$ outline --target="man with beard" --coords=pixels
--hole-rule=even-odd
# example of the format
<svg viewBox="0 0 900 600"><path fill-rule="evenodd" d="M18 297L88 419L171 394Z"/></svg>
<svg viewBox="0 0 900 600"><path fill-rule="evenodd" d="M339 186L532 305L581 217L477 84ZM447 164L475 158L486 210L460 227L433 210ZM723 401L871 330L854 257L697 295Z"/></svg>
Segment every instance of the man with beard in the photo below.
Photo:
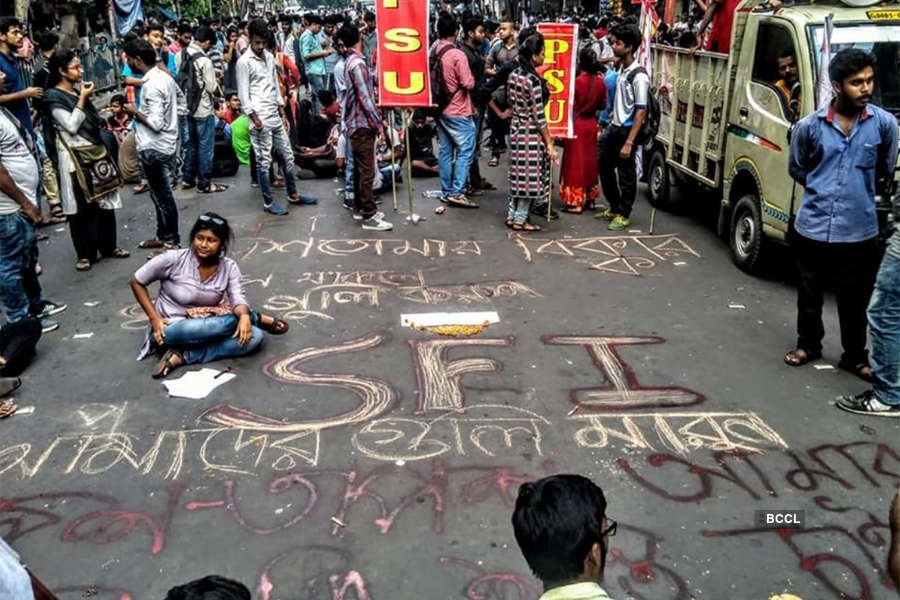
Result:
<svg viewBox="0 0 900 600"><path fill-rule="evenodd" d="M885 185L892 176L897 155L898 133L896 119L888 112L870 103L875 85L875 57L863 51L851 48L840 51L831 61L829 71L834 97L830 105L807 116L797 124L791 139L789 170L793 179L805 187L802 203L797 213L791 242L800 275L798 293L797 344L783 359L790 366L800 366L821 357L824 332L822 313L825 289L830 286L835 290L844 353L838 366L867 381L873 381L866 347L866 308L872 293L881 253L877 241L879 226L876 214L875 195L886 193Z"/></svg>
<svg viewBox="0 0 900 600"><path fill-rule="evenodd" d="M24 35L21 23L13 17L0 17L0 70L5 76L5 84L4 91L0 96L0 104L11 112L30 135L34 137L33 123L31 117L29 100L40 99L43 95L43 89L38 87L26 87L19 69L18 60L15 55L21 46Z"/></svg>
<svg viewBox="0 0 900 600"><path fill-rule="evenodd" d="M580 475L559 474L523 484L519 490L512 519L515 538L531 570L542 581L544 592L540 600L610 600L610 596L600 587L611 537L616 533L617 523L605 515L607 503L602 490L590 480Z"/></svg>
<svg viewBox="0 0 900 600"><path fill-rule="evenodd" d="M475 145L470 163L467 194L471 196L483 195L483 190L492 190L496 188L481 177L478 159L480 155L482 124L488 98L486 90L485 60L481 50L484 42L485 34L484 22L482 17L474 15L463 20L463 30L464 40L460 47L466 57L471 72L475 82L475 88L470 92L474 111L472 118L475 126Z"/></svg>
<svg viewBox="0 0 900 600"><path fill-rule="evenodd" d="M780 56L777 62L780 79L775 84L776 88L780 91L795 117L799 114L799 110L801 97L800 95L799 76L796 58L792 49L789 49Z"/></svg>

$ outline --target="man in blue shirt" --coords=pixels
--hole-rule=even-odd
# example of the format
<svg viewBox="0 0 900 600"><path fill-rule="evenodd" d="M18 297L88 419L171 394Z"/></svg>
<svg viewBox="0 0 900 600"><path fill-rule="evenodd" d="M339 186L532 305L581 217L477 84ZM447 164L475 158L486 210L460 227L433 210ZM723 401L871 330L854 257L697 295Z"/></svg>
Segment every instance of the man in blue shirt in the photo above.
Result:
<svg viewBox="0 0 900 600"><path fill-rule="evenodd" d="M789 169L792 178L805 187L802 203L796 217L792 242L800 275L798 290L797 347L785 355L785 362L794 367L821 358L824 333L822 314L825 288L831 284L836 292L843 354L838 366L868 381L873 377L866 350L866 310L873 288L880 257L877 237L879 230L875 207L875 195L885 193L884 184L892 177L898 149L898 125L893 115L870 103L874 89L875 61L871 54L852 48L841 51L831 61L829 70L834 96L831 105L808 116L798 123L792 136Z"/></svg>
<svg viewBox="0 0 900 600"><path fill-rule="evenodd" d="M34 136L33 125L30 112L29 99L43 97L43 89L36 87L26 87L18 67L18 60L15 55L21 45L24 34L19 21L12 17L1 17L0 22L0 69L5 75L4 93L0 97L0 104L9 110L27 130L30 135Z"/></svg>

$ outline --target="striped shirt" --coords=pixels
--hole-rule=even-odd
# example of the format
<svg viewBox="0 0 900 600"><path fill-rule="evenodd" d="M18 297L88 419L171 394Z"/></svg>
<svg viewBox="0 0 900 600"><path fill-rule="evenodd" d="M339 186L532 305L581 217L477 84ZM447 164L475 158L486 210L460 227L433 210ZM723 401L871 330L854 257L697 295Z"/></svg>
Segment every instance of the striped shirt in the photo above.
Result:
<svg viewBox="0 0 900 600"><path fill-rule="evenodd" d="M372 80L370 72L362 55L354 50L346 58L344 69L344 83L346 87L343 110L344 122L348 135L361 128L369 128L381 132L383 127L380 115L375 105L374 96L371 84Z"/></svg>

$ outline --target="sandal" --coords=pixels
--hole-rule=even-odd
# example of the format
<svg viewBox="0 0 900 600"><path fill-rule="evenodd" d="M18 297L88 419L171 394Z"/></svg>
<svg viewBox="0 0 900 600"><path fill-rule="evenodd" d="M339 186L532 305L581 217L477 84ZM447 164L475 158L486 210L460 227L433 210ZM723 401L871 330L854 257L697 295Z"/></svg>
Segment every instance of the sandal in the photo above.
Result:
<svg viewBox="0 0 900 600"><path fill-rule="evenodd" d="M176 368L185 364L184 359L181 353L173 349L168 349L155 366L152 373L152 378L157 379L163 378ZM174 358L179 362L173 362Z"/></svg>
<svg viewBox="0 0 900 600"><path fill-rule="evenodd" d="M146 182L142 182L133 187L133 194L137 195L141 194L149 190L149 184Z"/></svg>
<svg viewBox="0 0 900 600"><path fill-rule="evenodd" d="M492 156L488 163L488 166L492 167L496 167L498 166L500 161L498 156Z"/></svg>
<svg viewBox="0 0 900 600"><path fill-rule="evenodd" d="M110 256L114 258L118 258L122 259L130 257L130 252L123 248L119 247L115 248Z"/></svg>
<svg viewBox="0 0 900 600"><path fill-rule="evenodd" d="M138 248L143 249L157 249L163 247L163 242L156 238L151 238L143 241L138 244Z"/></svg>
<svg viewBox="0 0 900 600"><path fill-rule="evenodd" d="M176 244L164 243L160 249L155 251L148 254L147 260L150 260L165 253L165 252L173 250L179 250L180 246Z"/></svg>
<svg viewBox="0 0 900 600"><path fill-rule="evenodd" d="M505 226L508 228L512 229L515 223L516 222L512 219L506 219L505 222Z"/></svg>
<svg viewBox="0 0 900 600"><path fill-rule="evenodd" d="M209 188L203 189L198 189L198 193L205 194L209 194L223 192L228 190L230 188L226 185L222 184L211 184Z"/></svg>
<svg viewBox="0 0 900 600"><path fill-rule="evenodd" d="M4 419L9 417L13 415L17 411L18 407L12 398L0 401L0 419Z"/></svg>
<svg viewBox="0 0 900 600"><path fill-rule="evenodd" d="M844 362L842 359L838 364L838 368L850 373L869 383L874 383L875 379L870 366L867 362L861 362L854 365Z"/></svg>
<svg viewBox="0 0 900 600"><path fill-rule="evenodd" d="M91 260L86 259L79 259L76 263L75 267L77 271L86 271L91 270L92 266Z"/></svg>
<svg viewBox="0 0 900 600"><path fill-rule="evenodd" d="M289 324L284 320L266 315L260 315L259 317L258 326L263 330L273 335L284 335L289 329ZM265 318L272 320L266 324L263 320Z"/></svg>
<svg viewBox="0 0 900 600"><path fill-rule="evenodd" d="M446 203L452 206L464 208L479 208L479 204L472 201L464 196L455 196L446 198Z"/></svg>
<svg viewBox="0 0 900 600"><path fill-rule="evenodd" d="M809 352L801 348L796 348L786 354L784 360L786 364L796 367L802 366L812 361L817 360L822 357L821 352Z"/></svg>
<svg viewBox="0 0 900 600"><path fill-rule="evenodd" d="M533 232L538 232L542 230L540 226L527 222L520 224L515 222L512 226L512 229L516 231Z"/></svg>
<svg viewBox="0 0 900 600"><path fill-rule="evenodd" d="M567 213L574 214L581 214L585 209L581 206L565 206L562 210Z"/></svg>

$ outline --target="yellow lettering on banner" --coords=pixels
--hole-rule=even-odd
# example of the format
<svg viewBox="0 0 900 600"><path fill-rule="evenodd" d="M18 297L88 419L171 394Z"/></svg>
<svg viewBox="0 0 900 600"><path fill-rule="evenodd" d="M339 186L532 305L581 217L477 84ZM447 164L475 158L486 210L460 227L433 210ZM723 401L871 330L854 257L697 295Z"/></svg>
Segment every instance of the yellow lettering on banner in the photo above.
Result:
<svg viewBox="0 0 900 600"><path fill-rule="evenodd" d="M559 99L549 101L546 108L546 117L549 124L555 124L564 122L565 113L563 105L565 100Z"/></svg>
<svg viewBox="0 0 900 600"><path fill-rule="evenodd" d="M543 75L548 84L550 94L557 94L565 90L565 85L562 79L565 74L563 69L548 69Z"/></svg>
<svg viewBox="0 0 900 600"><path fill-rule="evenodd" d="M395 9L399 7L399 3L398 0L384 0L382 6L386 9Z"/></svg>
<svg viewBox="0 0 900 600"><path fill-rule="evenodd" d="M548 39L545 43L545 59L544 64L553 64L557 61L555 55L568 52L570 46L567 41L559 39Z"/></svg>
<svg viewBox="0 0 900 600"><path fill-rule="evenodd" d="M387 91L394 94L405 95L414 95L423 92L425 88L425 80L423 72L414 72L409 74L409 84L406 88L401 88L398 81L398 72L392 71L384 72L384 84Z"/></svg>
<svg viewBox="0 0 900 600"><path fill-rule="evenodd" d="M420 32L412 28L394 28L386 31L385 36L388 41L384 45L385 49L395 52L413 52L418 50L422 47L422 43L420 39Z"/></svg>

